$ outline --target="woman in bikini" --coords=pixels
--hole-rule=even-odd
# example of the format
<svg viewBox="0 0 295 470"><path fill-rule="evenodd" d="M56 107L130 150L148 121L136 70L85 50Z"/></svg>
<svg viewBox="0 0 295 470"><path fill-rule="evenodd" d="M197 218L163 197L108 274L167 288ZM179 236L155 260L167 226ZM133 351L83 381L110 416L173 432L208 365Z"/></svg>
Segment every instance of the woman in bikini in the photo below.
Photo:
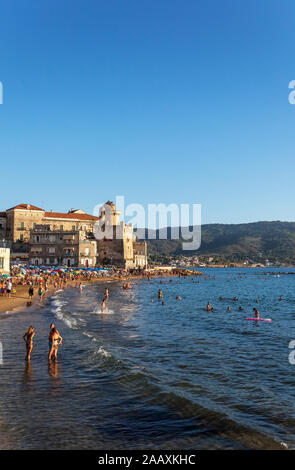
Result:
<svg viewBox="0 0 295 470"><path fill-rule="evenodd" d="M25 359L28 361L30 361L31 355L33 348L33 338L35 334L33 325L31 325L28 330L24 335L23 338L26 344L26 351L27 351Z"/></svg>
<svg viewBox="0 0 295 470"><path fill-rule="evenodd" d="M50 360L53 358L54 360L58 360L57 359L58 346L62 344L62 338L59 333L57 329L54 327L50 330L49 337L49 344L50 348L48 356L49 361Z"/></svg>

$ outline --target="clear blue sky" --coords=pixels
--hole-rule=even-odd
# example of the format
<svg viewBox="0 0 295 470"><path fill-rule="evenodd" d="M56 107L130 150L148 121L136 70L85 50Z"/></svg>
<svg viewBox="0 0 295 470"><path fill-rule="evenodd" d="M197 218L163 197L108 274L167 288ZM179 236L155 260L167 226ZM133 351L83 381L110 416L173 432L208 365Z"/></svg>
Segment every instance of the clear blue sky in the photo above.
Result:
<svg viewBox="0 0 295 470"><path fill-rule="evenodd" d="M295 78L295 0L128 0L41 0L5 0L1 2L0 57L0 77L4 90L4 103L0 105L1 211L19 202L30 202L49 210L64 211L76 206L91 213L95 204L125 194L126 203L202 203L202 223L236 223L261 220L295 220L295 163L294 152L295 107L288 103L288 82Z"/></svg>

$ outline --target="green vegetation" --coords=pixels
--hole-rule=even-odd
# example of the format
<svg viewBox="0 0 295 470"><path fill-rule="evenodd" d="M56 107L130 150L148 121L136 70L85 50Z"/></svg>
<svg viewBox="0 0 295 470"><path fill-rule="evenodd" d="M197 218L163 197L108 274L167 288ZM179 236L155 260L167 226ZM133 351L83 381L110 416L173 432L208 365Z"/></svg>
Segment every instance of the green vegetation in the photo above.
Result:
<svg viewBox="0 0 295 470"><path fill-rule="evenodd" d="M265 264L267 262L278 264L295 265L295 222L284 222L276 221L272 222L262 222L242 224L211 224L202 226L202 242L199 250L191 251L182 251L182 240L159 240L159 234L157 230L155 234L156 240L148 240L148 250L150 258L158 262L166 262L167 260L176 259L181 255L190 256L200 256L200 262L203 256L207 256L213 257L213 262L238 262L261 263ZM168 227L168 239L170 236L171 231Z"/></svg>

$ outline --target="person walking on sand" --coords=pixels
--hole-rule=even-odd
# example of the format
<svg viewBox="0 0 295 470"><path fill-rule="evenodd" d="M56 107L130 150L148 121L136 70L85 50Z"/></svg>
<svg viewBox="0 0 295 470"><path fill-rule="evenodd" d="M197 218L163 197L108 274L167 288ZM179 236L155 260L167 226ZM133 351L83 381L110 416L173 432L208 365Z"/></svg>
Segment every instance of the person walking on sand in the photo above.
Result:
<svg viewBox="0 0 295 470"><path fill-rule="evenodd" d="M48 358L49 362L52 358L57 361L58 346L63 344L62 343L62 338L58 331L54 326L52 323L53 327L50 329L49 338L49 351Z"/></svg>
<svg viewBox="0 0 295 470"><path fill-rule="evenodd" d="M43 294L43 289L41 285L40 286L38 292L39 297L41 302L42 302Z"/></svg>
<svg viewBox="0 0 295 470"><path fill-rule="evenodd" d="M24 335L23 338L26 344L26 355L25 359L26 361L30 361L31 355L33 348L33 338L35 334L33 325L31 325L28 330Z"/></svg>
<svg viewBox="0 0 295 470"><path fill-rule="evenodd" d="M9 298L11 297L12 285L11 281L9 280L6 285L6 291L8 295L8 299Z"/></svg>
<svg viewBox="0 0 295 470"><path fill-rule="evenodd" d="M34 294L34 289L32 285L30 285L28 292L30 300L32 300L32 298Z"/></svg>

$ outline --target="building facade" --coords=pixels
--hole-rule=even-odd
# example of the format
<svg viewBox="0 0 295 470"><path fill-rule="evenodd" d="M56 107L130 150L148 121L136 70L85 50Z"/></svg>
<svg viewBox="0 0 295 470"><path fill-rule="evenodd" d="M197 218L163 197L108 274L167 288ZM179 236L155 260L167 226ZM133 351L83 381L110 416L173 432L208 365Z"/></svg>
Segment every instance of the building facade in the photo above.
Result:
<svg viewBox="0 0 295 470"><path fill-rule="evenodd" d="M131 224L126 224L120 220L120 213L116 209L114 203L108 201L97 216L87 214L80 209L71 209L66 214L52 211L47 212L43 209L30 204L20 204L0 213L0 240L5 239L11 243L11 258L13 262L24 262L34 264L52 265L85 266L93 267L97 264L102 264L106 263L124 268L141 268L147 266L147 248L145 242L137 242L133 233L133 228Z"/></svg>
<svg viewBox="0 0 295 470"><path fill-rule="evenodd" d="M94 230L97 238L99 238L98 245L98 258L100 263L106 263L127 269L134 268L145 268L147 265L147 246L146 242L137 242L133 230L132 224L125 224L122 220L120 223L120 212L116 210L114 203L110 201L108 201L101 210L98 222L96 222ZM96 230L96 226L99 226L99 236ZM136 244L136 250L133 249Z"/></svg>
<svg viewBox="0 0 295 470"><path fill-rule="evenodd" d="M8 274L10 271L10 249L5 247L0 247L0 274Z"/></svg>
<svg viewBox="0 0 295 470"><path fill-rule="evenodd" d="M37 225L30 233L30 244L29 261L31 265L56 266L62 265L70 267L74 266L85 267L95 267L97 255L97 243L92 234L79 230L52 230L49 225Z"/></svg>

